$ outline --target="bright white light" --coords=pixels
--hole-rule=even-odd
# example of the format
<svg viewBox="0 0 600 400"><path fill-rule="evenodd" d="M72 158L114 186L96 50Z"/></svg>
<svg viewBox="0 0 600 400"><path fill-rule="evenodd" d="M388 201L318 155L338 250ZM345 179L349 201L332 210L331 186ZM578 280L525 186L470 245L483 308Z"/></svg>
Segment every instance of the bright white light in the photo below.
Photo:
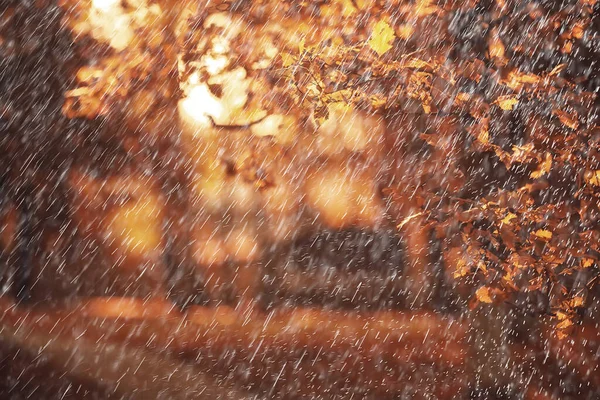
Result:
<svg viewBox="0 0 600 400"><path fill-rule="evenodd" d="M229 41L224 37L215 37L212 41L212 52L216 54L227 54L230 50Z"/></svg>
<svg viewBox="0 0 600 400"><path fill-rule="evenodd" d="M215 75L219 73L227 66L228 62L227 57L223 56L219 56L213 57L209 56L205 56L203 59L207 72L211 75Z"/></svg>
<svg viewBox="0 0 600 400"><path fill-rule="evenodd" d="M225 111L223 105L219 99L211 93L208 87L204 84L201 85L194 86L188 91L188 96L181 101L181 106L186 114L194 120L204 125L209 125L210 123L209 116L218 121L223 115Z"/></svg>
<svg viewBox="0 0 600 400"><path fill-rule="evenodd" d="M92 5L93 7L102 11L107 11L115 7L119 4L121 0L92 0Z"/></svg>
<svg viewBox="0 0 600 400"><path fill-rule="evenodd" d="M188 79L188 84L193 87L199 84L200 82L200 77L198 73L196 72L195 72L191 74Z"/></svg>

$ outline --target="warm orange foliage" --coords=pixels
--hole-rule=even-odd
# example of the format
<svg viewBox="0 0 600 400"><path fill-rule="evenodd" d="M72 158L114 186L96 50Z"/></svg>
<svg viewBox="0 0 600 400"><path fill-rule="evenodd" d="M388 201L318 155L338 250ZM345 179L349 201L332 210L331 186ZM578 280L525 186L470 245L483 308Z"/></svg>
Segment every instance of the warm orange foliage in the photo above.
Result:
<svg viewBox="0 0 600 400"><path fill-rule="evenodd" d="M540 293L548 299L549 309L540 313L554 313L559 331L566 331L577 318L578 310L586 306L588 293L598 281L591 275L585 288L574 288L565 277L583 269L597 275L600 234L596 219L600 202L600 166L598 162L598 126L589 113L596 96L578 86L585 78L573 82L564 77L565 63L536 70L511 61L528 55L527 42L512 43L504 38L508 31L493 27L484 41L485 52L468 60L447 58L453 42L407 51L420 43L407 45L414 35L413 18L440 18L449 11L426 0L412 4L396 4L398 12L392 15L377 2L340 0L277 5L266 5L263 11L272 20L282 20L278 27L284 34L265 33L264 43L277 39L267 51L272 57L265 60L253 60L257 52L242 46L241 59L256 66L258 83L277 82L265 103L275 109L277 104L295 105L295 112L316 125L326 124L332 111L347 105L388 117L398 113L413 114L438 122L439 129L420 135L434 151L449 151L451 142L464 149L464 153L489 156L515 180L505 187L493 182L493 190L469 196L454 186L416 189L415 196L424 198L415 214L435 225L438 239L442 241L444 253L458 253L457 269L449 274L458 280L476 278L478 290L470 292L479 302L491 303L502 294ZM135 94L135 82L169 77L174 67L166 61L177 58L165 35L161 33L162 53L146 33L147 42L133 43L131 51L102 58L96 67L81 70L76 78L78 87L68 92L64 110L69 117L92 117L109 113L117 103ZM590 23L589 3L581 2L580 13L561 25L561 13L543 19L539 10L515 10L514 21L522 17L539 21L541 35L554 34L563 53L571 52L574 41L583 37ZM204 33L199 30L180 37L182 53L197 52ZM519 137L505 125L510 118L523 119L522 114L528 115ZM498 1L495 11L500 18L507 13L508 2ZM489 92L466 90L463 85L484 85L487 80ZM180 64L180 79L187 80L192 69ZM335 190L331 196L341 202L339 214L351 199L340 198ZM157 21L151 29L162 33L166 21ZM461 129L447 128L458 121L467 121ZM141 101L148 113L154 102ZM312 20L314 7L319 7L319 18ZM167 91L160 96L171 97L175 94ZM347 22L360 21L359 28ZM396 221L401 226L407 221Z"/></svg>

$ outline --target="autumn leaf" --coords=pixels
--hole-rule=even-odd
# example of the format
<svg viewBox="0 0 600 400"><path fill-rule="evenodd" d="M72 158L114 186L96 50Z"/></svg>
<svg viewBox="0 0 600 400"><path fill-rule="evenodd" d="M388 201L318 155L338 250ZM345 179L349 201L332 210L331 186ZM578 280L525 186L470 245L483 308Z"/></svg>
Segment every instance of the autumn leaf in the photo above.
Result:
<svg viewBox="0 0 600 400"><path fill-rule="evenodd" d="M481 125L481 128L477 135L477 139L482 143L486 144L489 143L489 120L486 118L484 118Z"/></svg>
<svg viewBox="0 0 600 400"><path fill-rule="evenodd" d="M568 114L568 113L559 109L554 109L553 114L558 117L561 123L571 129L576 130L579 126L578 117L577 113Z"/></svg>
<svg viewBox="0 0 600 400"><path fill-rule="evenodd" d="M456 97L456 100L462 103L464 103L468 102L471 98L471 94L464 92L459 92Z"/></svg>
<svg viewBox="0 0 600 400"><path fill-rule="evenodd" d="M569 336L568 333L562 331L557 329L556 333L559 340L562 340L568 337Z"/></svg>
<svg viewBox="0 0 600 400"><path fill-rule="evenodd" d="M374 108L381 108L387 105L388 99L385 97L381 95L374 94L369 97L369 100L371 104Z"/></svg>
<svg viewBox="0 0 600 400"><path fill-rule="evenodd" d="M562 321L569 318L568 314L565 313L561 311L557 311L555 315L558 320L561 321Z"/></svg>
<svg viewBox="0 0 600 400"><path fill-rule="evenodd" d="M501 60L505 61L505 48L502 42L499 37L498 29L494 28L488 42L489 50L490 57Z"/></svg>
<svg viewBox="0 0 600 400"><path fill-rule="evenodd" d="M470 271L471 269L462 258L458 260L455 272L454 271L453 276L455 279L466 276Z"/></svg>
<svg viewBox="0 0 600 400"><path fill-rule="evenodd" d="M328 107L324 105L315 108L313 112L313 117L318 126L320 126L324 124L328 119L330 114L329 111Z"/></svg>
<svg viewBox="0 0 600 400"><path fill-rule="evenodd" d="M306 39L307 38L303 37L300 42L298 47L299 53L299 54L303 54L306 51L312 51L316 48L315 47L314 45L307 45L306 43Z"/></svg>
<svg viewBox="0 0 600 400"><path fill-rule="evenodd" d="M566 41L562 47L561 51L565 54L570 54L572 50L573 46L573 42L571 41Z"/></svg>
<svg viewBox="0 0 600 400"><path fill-rule="evenodd" d="M502 83L514 90L518 90L522 89L525 84L530 85L539 83L541 79L539 76L531 73L524 73L517 71L511 71L508 75L507 79L503 80Z"/></svg>
<svg viewBox="0 0 600 400"><path fill-rule="evenodd" d="M590 258L584 258L581 260L581 264L582 268L587 268L591 267L594 263L594 260Z"/></svg>
<svg viewBox="0 0 600 400"><path fill-rule="evenodd" d="M516 218L518 217L514 214L509 212L507 216L502 219L501 222L504 224L510 225L512 219Z"/></svg>
<svg viewBox="0 0 600 400"><path fill-rule="evenodd" d="M574 308L578 308L583 306L585 303L585 302L584 298L580 296L575 296L570 302L570 306Z"/></svg>
<svg viewBox="0 0 600 400"><path fill-rule="evenodd" d="M517 98L515 96L509 95L499 96L493 103L499 106L502 110L509 111L513 109L515 105L519 102Z"/></svg>
<svg viewBox="0 0 600 400"><path fill-rule="evenodd" d="M284 53L286 52L280 54L282 61L283 68L284 67L288 67L295 63L296 60L294 56L288 53Z"/></svg>
<svg viewBox="0 0 600 400"><path fill-rule="evenodd" d="M546 239L548 240L552 238L552 232L543 229L539 229L534 233L535 235L536 236L541 239Z"/></svg>
<svg viewBox="0 0 600 400"><path fill-rule="evenodd" d="M348 17L354 14L357 10L352 1L350 0L341 0L342 10L342 14L344 17Z"/></svg>
<svg viewBox="0 0 600 400"><path fill-rule="evenodd" d="M386 21L380 20L374 27L371 37L368 42L369 46L380 56L382 55L392 48L391 43L395 40L395 35L393 30Z"/></svg>
<svg viewBox="0 0 600 400"><path fill-rule="evenodd" d="M299 53L301 54L306 50L305 43L305 38L302 38L299 44Z"/></svg>
<svg viewBox="0 0 600 400"><path fill-rule="evenodd" d="M597 171L587 171L584 177L587 183L594 186L600 186L600 170L595 170Z"/></svg>
<svg viewBox="0 0 600 400"><path fill-rule="evenodd" d="M541 162L537 169L530 174L530 178L537 179L546 174L549 172L552 166L552 155L548 152L546 152L544 161Z"/></svg>
<svg viewBox="0 0 600 400"><path fill-rule="evenodd" d="M406 68L419 69L433 69L432 65L429 63L425 61L415 57L411 57L403 62L402 66Z"/></svg>
<svg viewBox="0 0 600 400"><path fill-rule="evenodd" d="M431 107L429 103L424 101L422 103L422 108L425 114L430 114L431 112Z"/></svg>
<svg viewBox="0 0 600 400"><path fill-rule="evenodd" d="M513 146L513 152L510 156L510 162L515 163L524 162L534 154L534 147L533 143L528 143L523 146Z"/></svg>
<svg viewBox="0 0 600 400"><path fill-rule="evenodd" d="M484 286L478 289L475 294L478 301L482 302L483 303L491 303L493 302L491 297L489 288Z"/></svg>
<svg viewBox="0 0 600 400"><path fill-rule="evenodd" d="M573 322L569 319L564 319L564 320L557 324L556 328L560 330L563 330L573 325Z"/></svg>
<svg viewBox="0 0 600 400"><path fill-rule="evenodd" d="M437 12L441 9L436 6L432 0L418 0L415 4L414 9L415 15L418 19L418 17L423 17Z"/></svg>

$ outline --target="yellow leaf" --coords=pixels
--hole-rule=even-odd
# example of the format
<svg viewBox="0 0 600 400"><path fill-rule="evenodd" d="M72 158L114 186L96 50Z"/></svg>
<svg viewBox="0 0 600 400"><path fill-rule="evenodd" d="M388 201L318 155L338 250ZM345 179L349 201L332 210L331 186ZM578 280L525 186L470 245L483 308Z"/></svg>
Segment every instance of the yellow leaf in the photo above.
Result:
<svg viewBox="0 0 600 400"><path fill-rule="evenodd" d="M457 100L463 103L469 101L471 98L471 94L464 92L459 92L456 97Z"/></svg>
<svg viewBox="0 0 600 400"><path fill-rule="evenodd" d="M371 37L368 42L369 46L380 56L382 55L392 48L391 43L395 40L395 35L393 30L386 21L380 20L374 27Z"/></svg>
<svg viewBox="0 0 600 400"><path fill-rule="evenodd" d="M516 104L518 104L519 101L514 96L510 95L505 95L497 98L495 102L492 104L496 104L503 110L512 110Z"/></svg>
<svg viewBox="0 0 600 400"><path fill-rule="evenodd" d="M412 57L407 60L403 62L403 66L407 68L421 69L425 69L427 68L432 69L432 68L431 64L430 64L425 61L415 57Z"/></svg>
<svg viewBox="0 0 600 400"><path fill-rule="evenodd" d="M509 212L507 216L500 221L504 224L510 225L511 224L511 220L517 217L515 214Z"/></svg>
<svg viewBox="0 0 600 400"><path fill-rule="evenodd" d="M588 184L595 186L600 186L600 170L595 170L597 171L587 171L584 176L585 179Z"/></svg>
<svg viewBox="0 0 600 400"><path fill-rule="evenodd" d="M376 95L370 95L369 99L371 103L371 105L375 108L380 108L384 107L387 103L387 98L381 95L374 94Z"/></svg>
<svg viewBox="0 0 600 400"><path fill-rule="evenodd" d="M342 10L342 15L345 17L351 16L353 14L357 11L356 7L354 5L351 0L341 0Z"/></svg>
<svg viewBox="0 0 600 400"><path fill-rule="evenodd" d="M552 237L552 232L542 229L540 229L536 231L535 234L538 238L545 239L551 239Z"/></svg>
<svg viewBox="0 0 600 400"><path fill-rule="evenodd" d="M568 315L560 311L557 311L556 314L557 319L560 321L564 320L568 318Z"/></svg>
<svg viewBox="0 0 600 400"><path fill-rule="evenodd" d="M485 144L489 142L489 131L487 125L486 125L482 127L477 136L477 138L480 142Z"/></svg>
<svg viewBox="0 0 600 400"><path fill-rule="evenodd" d="M475 294L478 300L483 303L491 303L493 302L491 297L489 288L485 287L480 287L476 292Z"/></svg>
<svg viewBox="0 0 600 400"><path fill-rule="evenodd" d="M457 264L457 267L456 271L452 274L455 279L463 277L467 275L470 271L470 269L466 264L464 260L460 259Z"/></svg>
<svg viewBox="0 0 600 400"><path fill-rule="evenodd" d="M288 67L295 63L296 60L294 56L288 53L284 53L286 52L280 54L280 55L282 59L282 63L283 67Z"/></svg>
<svg viewBox="0 0 600 400"><path fill-rule="evenodd" d="M477 267L480 271L481 270L486 276L488 271L486 265L482 261L478 262Z"/></svg>
<svg viewBox="0 0 600 400"><path fill-rule="evenodd" d="M548 152L546 152L544 161L541 162L536 171L534 171L530 174L530 178L537 179L549 172L551 168L552 164L552 155Z"/></svg>

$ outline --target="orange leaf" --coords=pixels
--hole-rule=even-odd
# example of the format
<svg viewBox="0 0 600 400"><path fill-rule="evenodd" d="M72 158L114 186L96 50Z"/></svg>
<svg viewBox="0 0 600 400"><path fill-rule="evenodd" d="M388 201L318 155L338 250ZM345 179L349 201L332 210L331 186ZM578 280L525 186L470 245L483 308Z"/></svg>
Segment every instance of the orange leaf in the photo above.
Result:
<svg viewBox="0 0 600 400"><path fill-rule="evenodd" d="M564 338L568 337L568 334L562 331L558 330L557 331L557 336L559 340L566 339Z"/></svg>
<svg viewBox="0 0 600 400"><path fill-rule="evenodd" d="M457 263L456 269L453 275L455 279L465 276L470 272L470 266L469 268L464 260L465 259L460 258Z"/></svg>
<svg viewBox="0 0 600 400"><path fill-rule="evenodd" d="M557 65L549 74L550 76L554 76L559 74L559 73L565 69L566 65L567 64L563 64L565 63Z"/></svg>
<svg viewBox="0 0 600 400"><path fill-rule="evenodd" d="M471 94L464 92L459 92L456 97L457 100L463 103L469 101L471 98Z"/></svg>
<svg viewBox="0 0 600 400"><path fill-rule="evenodd" d="M575 308L577 307L581 307L584 305L584 301L583 297L579 296L575 296L571 301L571 306Z"/></svg>
<svg viewBox="0 0 600 400"><path fill-rule="evenodd" d="M573 325L573 322L569 319L564 319L564 320L560 322L557 326L557 330L558 328L560 330L565 329Z"/></svg>
<svg viewBox="0 0 600 400"><path fill-rule="evenodd" d="M488 287L483 286L478 289L475 294L477 298L480 302L487 303L493 303L492 299L490 295L490 291Z"/></svg>
<svg viewBox="0 0 600 400"><path fill-rule="evenodd" d="M498 30L496 27L492 31L488 45L489 45L489 51L491 58L495 58L503 60L505 55L505 48L502 42L499 37Z"/></svg>
<svg viewBox="0 0 600 400"><path fill-rule="evenodd" d="M528 73L524 73L517 71L511 71L508 75L507 79L502 81L507 86L514 90L519 90L525 84L535 84L540 81L540 77L534 74Z"/></svg>
<svg viewBox="0 0 600 400"><path fill-rule="evenodd" d="M591 267L594 263L594 260L590 258L584 258L581 260L581 264L582 268L587 268Z"/></svg>
<svg viewBox="0 0 600 400"><path fill-rule="evenodd" d="M600 170L595 170L597 171L587 171L584 176L585 179L588 184L595 186L600 186Z"/></svg>
<svg viewBox="0 0 600 400"><path fill-rule="evenodd" d="M535 179L539 178L549 172L551 168L552 164L552 155L548 152L546 152L544 161L541 162L536 171L533 171L530 175L531 178Z"/></svg>
<svg viewBox="0 0 600 400"><path fill-rule="evenodd" d="M558 109L554 109L553 114L557 116L562 124L574 130L576 130L577 129L579 125L577 113L570 115L563 111Z"/></svg>
<svg viewBox="0 0 600 400"><path fill-rule="evenodd" d="M502 110L504 110L508 111L513 109L515 105L519 102L517 98L515 96L509 95L505 95L499 97L495 100L493 104L497 104Z"/></svg>

